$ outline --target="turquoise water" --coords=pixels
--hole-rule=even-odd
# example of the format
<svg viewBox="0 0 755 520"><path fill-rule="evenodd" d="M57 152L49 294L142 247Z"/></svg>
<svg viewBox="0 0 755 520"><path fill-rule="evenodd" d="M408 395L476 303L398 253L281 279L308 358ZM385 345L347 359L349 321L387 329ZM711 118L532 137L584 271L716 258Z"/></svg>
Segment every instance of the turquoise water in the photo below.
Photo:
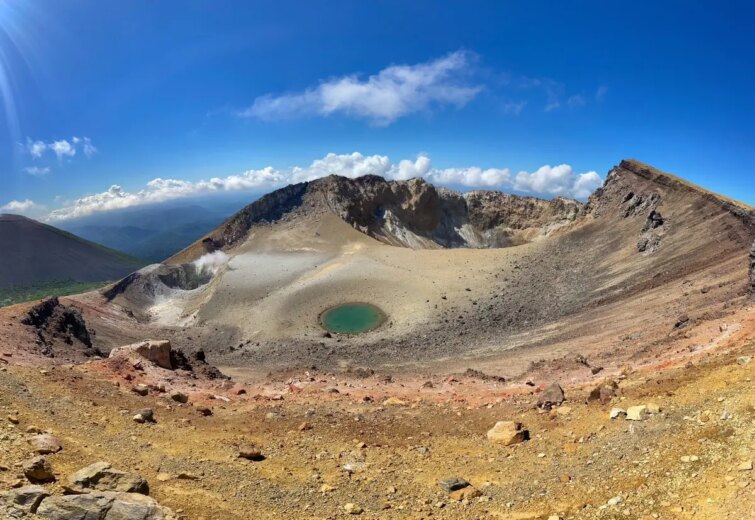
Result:
<svg viewBox="0 0 755 520"><path fill-rule="evenodd" d="M369 331L375 329L385 321L386 317L384 313L376 306L366 303L347 303L329 309L322 313L320 317L321 325L330 332L348 334L357 334Z"/></svg>

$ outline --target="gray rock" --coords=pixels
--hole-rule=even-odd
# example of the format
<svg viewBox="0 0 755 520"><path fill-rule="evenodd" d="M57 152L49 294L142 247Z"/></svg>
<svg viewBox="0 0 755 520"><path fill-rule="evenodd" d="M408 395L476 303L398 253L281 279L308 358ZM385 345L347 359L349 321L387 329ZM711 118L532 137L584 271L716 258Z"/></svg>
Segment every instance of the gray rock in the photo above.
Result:
<svg viewBox="0 0 755 520"><path fill-rule="evenodd" d="M154 414L153 410L149 408L144 408L146 409L137 410L133 418L134 421L138 423L152 423L156 422L154 418Z"/></svg>
<svg viewBox="0 0 755 520"><path fill-rule="evenodd" d="M91 490L126 492L148 494L149 490L147 481L137 474L124 472L113 468L108 462L98 462L77 471L68 478L68 485L64 487L67 491L75 493L84 493Z"/></svg>
<svg viewBox="0 0 755 520"><path fill-rule="evenodd" d="M24 475L32 482L37 483L50 482L55 481L53 470L49 462L43 456L38 456L24 462L23 467Z"/></svg>
<svg viewBox="0 0 755 520"><path fill-rule="evenodd" d="M25 518L27 514L36 513L39 505L43 499L49 495L43 487L36 485L31 485L8 491L0 496L0 516L13 520Z"/></svg>
<svg viewBox="0 0 755 520"><path fill-rule="evenodd" d="M154 499L140 494L130 493L102 492L95 492L81 495L54 496L43 500L37 511L38 517L49 520L176 520L177 516L169 509L158 504Z"/></svg>
<svg viewBox="0 0 755 520"><path fill-rule="evenodd" d="M537 401L537 406L541 408L549 410L554 406L559 406L564 402L565 398L563 388L557 383L553 383L540 394Z"/></svg>
<svg viewBox="0 0 755 520"><path fill-rule="evenodd" d="M450 493L450 492L465 488L471 485L470 483L463 479L455 477L444 479L438 481L439 485L446 491Z"/></svg>

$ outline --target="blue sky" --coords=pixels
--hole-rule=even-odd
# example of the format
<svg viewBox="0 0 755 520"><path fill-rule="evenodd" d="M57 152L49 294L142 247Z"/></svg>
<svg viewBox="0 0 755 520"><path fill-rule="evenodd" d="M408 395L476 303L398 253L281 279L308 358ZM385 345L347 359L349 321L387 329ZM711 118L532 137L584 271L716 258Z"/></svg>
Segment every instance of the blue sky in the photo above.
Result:
<svg viewBox="0 0 755 520"><path fill-rule="evenodd" d="M751 36L754 9L749 2L642 1L624 2L466 2L380 1L266 2L46 0L0 1L0 208L41 217L68 218L116 208L220 191L272 189L287 182L340 172L351 176L373 171L395 179L418 175L457 186L495 188L531 194L585 196L621 158L636 158L753 205L755 45Z"/></svg>

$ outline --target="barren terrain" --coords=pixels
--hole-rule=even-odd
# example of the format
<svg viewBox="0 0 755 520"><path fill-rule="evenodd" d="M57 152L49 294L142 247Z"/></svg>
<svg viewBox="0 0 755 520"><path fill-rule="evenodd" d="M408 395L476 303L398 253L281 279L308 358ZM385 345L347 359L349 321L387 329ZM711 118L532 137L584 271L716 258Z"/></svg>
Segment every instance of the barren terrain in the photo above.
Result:
<svg viewBox="0 0 755 520"><path fill-rule="evenodd" d="M388 184L381 180L329 178L283 189L252 205L164 265L143 270L106 291L65 298L43 325L23 323L34 303L0 309L0 440L0 488L27 485L23 463L32 456L36 431L50 431L63 448L47 456L57 479L45 491L60 496L72 472L100 460L148 480L150 496L182 517L194 519L299 518L406 518L599 519L755 518L752 462L755 452L755 389L751 359L755 352L755 308L752 297L755 227L752 208L722 198L635 161L623 161L586 205L474 194L461 197L418 181ZM326 334L317 317L328 306L362 300L381 307L389 321L374 331L357 336ZM169 368L138 356L106 356L113 348L148 339L168 340L176 358ZM499 420L519 423L530 434L505 443L485 435ZM465 479L467 486L452 492L438 483L449 478ZM143 408L154 410L155 423L137 421ZM565 398L553 397L553 382L563 387ZM85 322L89 337L75 332ZM219 378L212 364L232 380Z"/></svg>

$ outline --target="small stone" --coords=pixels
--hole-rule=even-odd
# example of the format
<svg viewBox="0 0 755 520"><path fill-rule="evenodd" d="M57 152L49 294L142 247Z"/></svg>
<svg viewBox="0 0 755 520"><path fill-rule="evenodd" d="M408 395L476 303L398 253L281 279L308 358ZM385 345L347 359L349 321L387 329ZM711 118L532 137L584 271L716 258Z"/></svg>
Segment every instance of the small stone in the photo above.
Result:
<svg viewBox="0 0 755 520"><path fill-rule="evenodd" d="M51 465L44 457L39 456L26 461L22 465L24 474L31 482L36 483L52 482L56 480Z"/></svg>
<svg viewBox="0 0 755 520"><path fill-rule="evenodd" d="M744 366L750 363L752 359L750 356L740 356L742 357L738 357L736 361L738 365L743 366Z"/></svg>
<svg viewBox="0 0 755 520"><path fill-rule="evenodd" d="M8 415L7 418L10 423L15 425L19 424L19 420L17 416L13 415Z"/></svg>
<svg viewBox="0 0 755 520"><path fill-rule="evenodd" d="M649 416L646 404L637 406L629 407L626 412L626 420L635 421L640 421L644 420Z"/></svg>
<svg viewBox="0 0 755 520"><path fill-rule="evenodd" d="M699 457L695 455L687 455L681 457L681 461L684 463L688 463L697 462L699 459Z"/></svg>
<svg viewBox="0 0 755 520"><path fill-rule="evenodd" d="M454 477L443 479L438 481L439 485L446 491L450 493L451 492L465 488L470 486L470 483L463 479Z"/></svg>
<svg viewBox="0 0 755 520"><path fill-rule="evenodd" d="M148 385L144 384L136 384L132 389L133 392L141 396L145 396L149 394L149 389Z"/></svg>
<svg viewBox="0 0 755 520"><path fill-rule="evenodd" d="M385 400L384 400L382 404L390 406L390 405L397 406L402 406L407 404L406 402L402 400L395 397L390 397Z"/></svg>
<svg viewBox="0 0 755 520"><path fill-rule="evenodd" d="M336 488L332 486L327 484L323 484L320 488L320 492L322 493L326 493L334 491Z"/></svg>
<svg viewBox="0 0 755 520"><path fill-rule="evenodd" d="M531 438L528 430L524 429L521 423L510 421L499 421L486 434L488 439L493 442L507 446L520 443Z"/></svg>
<svg viewBox="0 0 755 520"><path fill-rule="evenodd" d="M612 419L616 419L627 415L626 411L620 408L615 407L610 410L609 414L609 418Z"/></svg>
<svg viewBox="0 0 755 520"><path fill-rule="evenodd" d="M265 460L265 456L262 454L260 449L253 445L245 445L238 448L238 457L253 461L261 461Z"/></svg>
<svg viewBox="0 0 755 520"><path fill-rule="evenodd" d="M357 515L362 514L363 510L359 505L352 503L349 503L345 504L344 509L348 514Z"/></svg>
<svg viewBox="0 0 755 520"><path fill-rule="evenodd" d="M32 441L35 447L35 451L39 454L49 454L56 453L62 450L62 445L58 438L50 434L44 433L35 436Z"/></svg>
<svg viewBox="0 0 755 520"><path fill-rule="evenodd" d="M743 462L737 466L737 470L742 471L751 471L753 468L753 461L752 460Z"/></svg>
<svg viewBox="0 0 755 520"><path fill-rule="evenodd" d="M661 406L655 403L649 403L645 406L647 406L647 410L649 414L654 415L652 414L657 414L661 412Z"/></svg>
<svg viewBox="0 0 755 520"><path fill-rule="evenodd" d="M559 406L559 407L555 409L557 415L565 416L570 414L572 410L572 408L568 406Z"/></svg>
<svg viewBox="0 0 755 520"><path fill-rule="evenodd" d="M624 499L620 496L617 496L610 498L607 503L607 505L612 506L616 506L622 503Z"/></svg>
<svg viewBox="0 0 755 520"><path fill-rule="evenodd" d="M174 401L180 403L187 403L188 401L188 395L182 392L178 391L174 391L170 393L170 398Z"/></svg>
<svg viewBox="0 0 755 520"><path fill-rule="evenodd" d="M313 428L311 424L310 423L305 421L306 422L302 422L298 427L298 430L301 431L307 431L312 429Z"/></svg>
<svg viewBox="0 0 755 520"><path fill-rule="evenodd" d="M196 408L198 413L203 416L207 417L208 416L212 416L213 412L211 408L203 406L201 406Z"/></svg>
<svg viewBox="0 0 755 520"><path fill-rule="evenodd" d="M564 402L565 398L563 388L557 383L553 383L540 394L537 401L537 407L549 410L554 406L559 406Z"/></svg>
<svg viewBox="0 0 755 520"><path fill-rule="evenodd" d="M454 491L449 494L449 498L460 502L466 500L470 500L482 496L481 492L475 488L471 486L467 486L467 487L460 489Z"/></svg>
<svg viewBox="0 0 755 520"><path fill-rule="evenodd" d="M160 482L166 482L170 480L171 480L172 476L171 474L163 472L157 474L156 479Z"/></svg>
<svg viewBox="0 0 755 520"><path fill-rule="evenodd" d="M561 474L559 478L560 482L565 483L567 483L571 481L571 477L567 474Z"/></svg>
<svg viewBox="0 0 755 520"><path fill-rule="evenodd" d="M155 422L153 409L145 408L137 411L133 417L133 420L138 423L153 423Z"/></svg>

